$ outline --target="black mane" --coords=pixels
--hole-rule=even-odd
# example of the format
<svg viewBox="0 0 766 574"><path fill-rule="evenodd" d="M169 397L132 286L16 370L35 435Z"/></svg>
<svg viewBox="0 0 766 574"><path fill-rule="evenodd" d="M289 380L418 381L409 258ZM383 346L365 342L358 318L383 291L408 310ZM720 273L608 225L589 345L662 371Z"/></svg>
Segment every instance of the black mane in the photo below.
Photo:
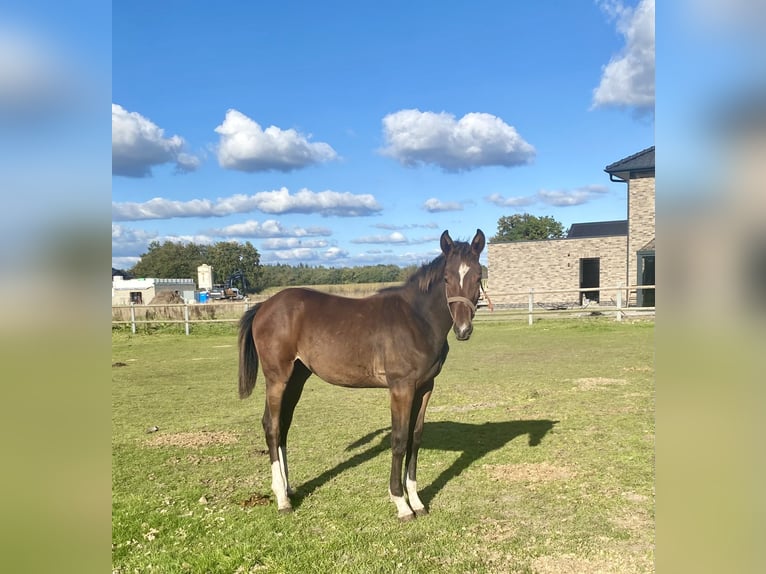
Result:
<svg viewBox="0 0 766 574"><path fill-rule="evenodd" d="M433 260L420 266L415 272L406 279L403 285L384 288L378 293L385 293L400 290L411 286L416 285L421 292L428 293L435 281L443 280L445 271L446 258L443 253ZM458 242L454 242L453 251L458 253L462 258L468 258L472 251L471 245L466 242Z"/></svg>

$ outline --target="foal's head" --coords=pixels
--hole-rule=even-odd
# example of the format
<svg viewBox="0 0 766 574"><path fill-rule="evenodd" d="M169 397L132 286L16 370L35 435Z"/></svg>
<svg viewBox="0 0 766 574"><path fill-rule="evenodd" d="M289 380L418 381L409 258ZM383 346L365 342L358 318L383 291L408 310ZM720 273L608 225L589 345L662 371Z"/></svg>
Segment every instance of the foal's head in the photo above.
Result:
<svg viewBox="0 0 766 574"><path fill-rule="evenodd" d="M471 335L473 328L472 322L476 309L476 305L480 295L482 273L479 257L485 245L485 235L479 228L470 244L461 242L455 243L445 229L440 240L440 245L445 258L445 287L448 307L453 320L453 330L458 340L467 340Z"/></svg>

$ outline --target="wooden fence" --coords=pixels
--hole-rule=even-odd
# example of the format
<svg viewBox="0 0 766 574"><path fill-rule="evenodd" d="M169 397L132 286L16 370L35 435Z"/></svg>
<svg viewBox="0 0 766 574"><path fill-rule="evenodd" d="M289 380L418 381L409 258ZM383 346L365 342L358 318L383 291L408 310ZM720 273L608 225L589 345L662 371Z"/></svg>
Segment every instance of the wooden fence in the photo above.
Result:
<svg viewBox="0 0 766 574"><path fill-rule="evenodd" d="M490 293L489 299L498 302L493 309L484 306L478 310L475 318L477 322L514 319L526 317L529 325L533 324L536 318L573 316L578 317L606 315L621 321L627 317L654 316L655 307L639 307L627 304L631 301L631 295L639 289L655 291L655 285L636 286L621 286L613 288L601 288L550 290L531 289L526 291ZM266 299L258 297L242 301L151 305L132 304L112 306L112 325L131 325L131 333L136 333L138 324L183 324L185 334L190 335L190 325L197 323L236 323L248 308ZM579 294L599 291L600 303L591 302L583 305L553 305L541 302L551 299L550 295ZM528 303L524 306L506 306L499 303L503 298L525 296Z"/></svg>

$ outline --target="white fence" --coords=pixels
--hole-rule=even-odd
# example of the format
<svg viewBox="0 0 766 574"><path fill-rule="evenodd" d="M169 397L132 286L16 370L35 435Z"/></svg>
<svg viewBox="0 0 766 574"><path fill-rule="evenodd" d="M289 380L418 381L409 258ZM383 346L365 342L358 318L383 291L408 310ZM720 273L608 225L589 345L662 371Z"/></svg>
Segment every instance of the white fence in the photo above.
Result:
<svg viewBox="0 0 766 574"><path fill-rule="evenodd" d="M529 325L533 324L536 318L573 316L578 317L606 315L620 321L628 317L654 316L656 307L640 307L629 305L631 295L639 290L656 290L654 285L599 288L556 290L543 290L531 289L527 291L490 293L488 300L491 304L489 308L480 308L475 317L475 321L498 321L526 317ZM131 333L136 333L138 324L183 324L186 336L190 334L190 325L197 323L236 323L248 308L265 299L255 298L242 301L181 304L143 305L132 304L112 306L112 325L131 325ZM576 294L576 298L591 292L599 292L599 303L550 305L542 302L551 300L550 295ZM525 306L504 305L500 302L505 298L518 299L519 295L528 298Z"/></svg>
<svg viewBox="0 0 766 574"><path fill-rule="evenodd" d="M508 298L516 300L524 296L527 300L526 306L514 305L503 307L502 303L498 303L497 308L491 313L501 319L515 316L522 317L526 316L529 326L533 324L536 317L549 316L563 316L570 315L579 316L612 315L618 322L627 317L653 316L655 312L655 306L640 306L630 305L632 296L640 290L655 292L655 285L633 285L631 286L619 286L612 288L585 288L575 289L541 290L532 288L527 291L503 292L491 293L488 299L500 302ZM551 300L551 295L577 294L575 298L580 299L582 294L599 293L599 302L590 301L583 304L551 304L542 302Z"/></svg>

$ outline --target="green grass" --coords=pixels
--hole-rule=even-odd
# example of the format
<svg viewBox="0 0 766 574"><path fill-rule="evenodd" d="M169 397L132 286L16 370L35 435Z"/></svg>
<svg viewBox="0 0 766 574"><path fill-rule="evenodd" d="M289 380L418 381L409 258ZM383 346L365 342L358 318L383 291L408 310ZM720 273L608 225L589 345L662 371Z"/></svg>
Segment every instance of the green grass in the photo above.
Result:
<svg viewBox="0 0 766 574"><path fill-rule="evenodd" d="M236 340L234 327L205 334L113 334L113 568L118 572L520 572L653 572L654 515L653 323L584 319L540 322L531 327L519 322L478 323L469 343L450 339L451 351L429 407L418 476L421 495L432 513L411 523L400 524L386 494L390 460L388 396L385 390L354 390L332 387L312 377L297 408L289 445L291 482L297 490L293 515L279 516L270 488L270 469L260 422L263 406L263 379L258 382L253 397L241 402L236 395ZM148 435L145 430L154 424L161 430Z"/></svg>

